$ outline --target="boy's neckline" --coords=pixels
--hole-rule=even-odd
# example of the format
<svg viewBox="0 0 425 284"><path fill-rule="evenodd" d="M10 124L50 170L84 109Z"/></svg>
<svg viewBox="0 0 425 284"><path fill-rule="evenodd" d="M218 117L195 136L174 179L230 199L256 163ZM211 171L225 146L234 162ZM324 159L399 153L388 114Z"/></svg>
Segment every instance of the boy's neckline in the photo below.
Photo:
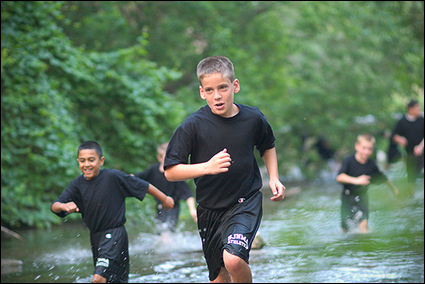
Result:
<svg viewBox="0 0 425 284"><path fill-rule="evenodd" d="M413 115L407 114L405 116L408 121L412 122L416 121L417 117Z"/></svg>
<svg viewBox="0 0 425 284"><path fill-rule="evenodd" d="M232 116L227 117L216 114L212 112L211 108L207 105L205 106L208 107L210 113L215 117L225 120L232 120L239 116L242 111L242 109L240 105L236 103L232 103L234 104L232 105L237 107L237 112Z"/></svg>
<svg viewBox="0 0 425 284"><path fill-rule="evenodd" d="M365 161L364 162L359 159L357 153L355 153L354 156L355 160L359 163L363 165L367 163L369 159L368 159Z"/></svg>

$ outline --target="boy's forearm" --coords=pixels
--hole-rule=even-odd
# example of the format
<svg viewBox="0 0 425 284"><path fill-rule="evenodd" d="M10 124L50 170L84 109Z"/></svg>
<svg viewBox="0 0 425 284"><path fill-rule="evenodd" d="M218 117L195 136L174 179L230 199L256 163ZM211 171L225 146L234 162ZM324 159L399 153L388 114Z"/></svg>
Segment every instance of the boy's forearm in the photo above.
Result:
<svg viewBox="0 0 425 284"><path fill-rule="evenodd" d="M269 149L264 152L262 157L267 169L269 176L270 179L279 179L278 167L277 156L275 148L270 148L272 149Z"/></svg>
<svg viewBox="0 0 425 284"><path fill-rule="evenodd" d="M167 167L165 170L164 174L168 181L182 181L199 177L207 174L207 168L206 163L199 163L197 164L179 164Z"/></svg>
<svg viewBox="0 0 425 284"><path fill-rule="evenodd" d="M340 183L353 184L354 184L354 178L344 173L339 174L336 178L336 181Z"/></svg>
<svg viewBox="0 0 425 284"><path fill-rule="evenodd" d="M148 192L147 193L158 199L160 202L164 203L167 197L164 193L157 188L151 184L149 184Z"/></svg>
<svg viewBox="0 0 425 284"><path fill-rule="evenodd" d="M62 208L61 205L62 207L62 203L58 202L54 202L51 207L51 211L55 213L59 213L63 211L61 208Z"/></svg>
<svg viewBox="0 0 425 284"><path fill-rule="evenodd" d="M62 212L72 213L75 212L79 212L79 209L77 205L72 201L65 203L58 202L54 202L51 207L52 212L58 214Z"/></svg>

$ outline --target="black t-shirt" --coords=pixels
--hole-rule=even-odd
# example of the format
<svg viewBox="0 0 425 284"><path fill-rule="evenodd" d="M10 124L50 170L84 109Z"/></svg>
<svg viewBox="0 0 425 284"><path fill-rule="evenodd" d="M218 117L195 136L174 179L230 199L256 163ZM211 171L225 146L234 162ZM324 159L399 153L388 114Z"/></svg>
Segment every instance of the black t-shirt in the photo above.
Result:
<svg viewBox="0 0 425 284"><path fill-rule="evenodd" d="M208 105L201 108L186 119L175 131L169 143L165 158L164 167L179 164L194 164L208 161L214 155L226 148L232 159L232 164L227 172L216 175L206 175L195 179L197 202L202 206L209 209L215 209L226 208L236 203L239 198L248 196L261 189L262 185L261 177L254 153L254 147L263 155L266 150L273 148L275 139L271 127L264 116L257 107L253 107L237 104L240 113L232 117L226 118L213 114Z"/></svg>
<svg viewBox="0 0 425 284"><path fill-rule="evenodd" d="M171 182L166 179L164 173L159 170L160 163L155 163L149 167L149 168L142 172L134 174L135 176L144 180L148 182L156 187L168 196L172 197L174 199L175 207L178 206L179 200L186 200L194 195L192 193L187 183L184 181ZM158 203L162 203L160 201L155 198Z"/></svg>
<svg viewBox="0 0 425 284"><path fill-rule="evenodd" d="M348 175L353 177L357 177L362 175L366 175L371 176L370 182L374 184L380 184L388 180L386 176L380 171L377 165L374 160L370 159L364 164L359 163L355 158L355 154L352 154L344 159L342 162L341 167L337 175L344 173ZM343 183L343 190L349 189L350 195L357 195L362 194L367 192L368 186L357 185L351 184L347 184Z"/></svg>
<svg viewBox="0 0 425 284"><path fill-rule="evenodd" d="M53 203L57 201L62 203L73 202L77 205L85 223L92 233L98 232L124 225L126 220L125 215L125 197L135 197L142 201L147 193L150 183L115 169L102 169L97 177L91 180L86 180L82 174L75 179L73 179L63 193ZM61 217L65 217L67 213L63 211L55 214Z"/></svg>
<svg viewBox="0 0 425 284"><path fill-rule="evenodd" d="M406 116L403 116L398 122L392 134L397 134L406 138L408 142L406 149L407 153L413 153L414 147L420 143L424 137L424 118L422 117L417 118L415 121L411 121L407 120Z"/></svg>

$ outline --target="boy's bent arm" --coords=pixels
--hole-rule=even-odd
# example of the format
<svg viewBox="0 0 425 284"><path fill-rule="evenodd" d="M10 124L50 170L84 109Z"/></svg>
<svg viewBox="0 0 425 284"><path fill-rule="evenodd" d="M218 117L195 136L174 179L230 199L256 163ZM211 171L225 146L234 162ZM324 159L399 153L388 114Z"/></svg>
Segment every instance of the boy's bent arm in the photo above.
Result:
<svg viewBox="0 0 425 284"><path fill-rule="evenodd" d="M167 167L164 172L165 176L168 181L182 181L199 177L205 175L206 175L207 172L206 163L201 163L197 164L179 164Z"/></svg>
<svg viewBox="0 0 425 284"><path fill-rule="evenodd" d="M278 201L283 199L284 197L286 187L280 182L279 177L278 169L277 156L275 148L274 147L270 149L269 149L264 152L262 157L265 163L269 176L269 185L271 189L274 196L270 198L273 201Z"/></svg>
<svg viewBox="0 0 425 284"><path fill-rule="evenodd" d="M55 213L59 213L63 211L67 212L68 213L79 212L79 208L77 206L74 202L63 203L59 202L54 202L51 207L51 211Z"/></svg>
<svg viewBox="0 0 425 284"><path fill-rule="evenodd" d="M166 195L161 191L151 184L149 184L149 187L147 193L151 195L161 201L163 205L166 210L172 209L174 206L174 201L172 197Z"/></svg>
<svg viewBox="0 0 425 284"><path fill-rule="evenodd" d="M359 185L368 185L370 182L371 177L367 175L363 175L356 177L350 176L344 173L340 173L336 178L336 181L340 183L350 184Z"/></svg>
<svg viewBox="0 0 425 284"><path fill-rule="evenodd" d="M214 155L211 159L206 162L202 163L192 164L179 164L168 166L165 170L164 174L168 181L181 181L189 179L197 178L208 174L213 175L221 173L227 172L231 164L231 156L227 153L227 149L223 149L223 150Z"/></svg>

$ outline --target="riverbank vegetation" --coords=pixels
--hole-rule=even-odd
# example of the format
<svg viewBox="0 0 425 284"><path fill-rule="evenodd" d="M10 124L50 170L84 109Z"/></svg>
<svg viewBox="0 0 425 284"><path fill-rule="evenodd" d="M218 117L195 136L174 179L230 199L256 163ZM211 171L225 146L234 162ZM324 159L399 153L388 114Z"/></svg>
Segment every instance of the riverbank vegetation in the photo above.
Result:
<svg viewBox="0 0 425 284"><path fill-rule="evenodd" d="M10 228L23 226L46 227L62 222L50 210L50 204L79 173L76 158L76 149L83 140L96 139L104 148L105 168L117 168L129 173L143 170L156 159L154 154L157 144L166 141L184 118L204 104L198 95L198 84L195 73L196 65L202 58L212 55L225 55L233 61L237 78L241 81L241 92L236 95L236 102L258 106L268 118L275 132L281 174L296 166L307 173L306 158L317 162L317 155L303 152L305 137L325 137L336 160L351 151L354 138L360 131L369 131L377 137L379 146L387 143L382 133L395 125L395 114L404 112L407 100L413 97L419 99L423 107L424 53L424 1L302 1L173 1L1 1L1 221ZM130 217L152 213L153 200L148 198L144 204L128 208Z"/></svg>

